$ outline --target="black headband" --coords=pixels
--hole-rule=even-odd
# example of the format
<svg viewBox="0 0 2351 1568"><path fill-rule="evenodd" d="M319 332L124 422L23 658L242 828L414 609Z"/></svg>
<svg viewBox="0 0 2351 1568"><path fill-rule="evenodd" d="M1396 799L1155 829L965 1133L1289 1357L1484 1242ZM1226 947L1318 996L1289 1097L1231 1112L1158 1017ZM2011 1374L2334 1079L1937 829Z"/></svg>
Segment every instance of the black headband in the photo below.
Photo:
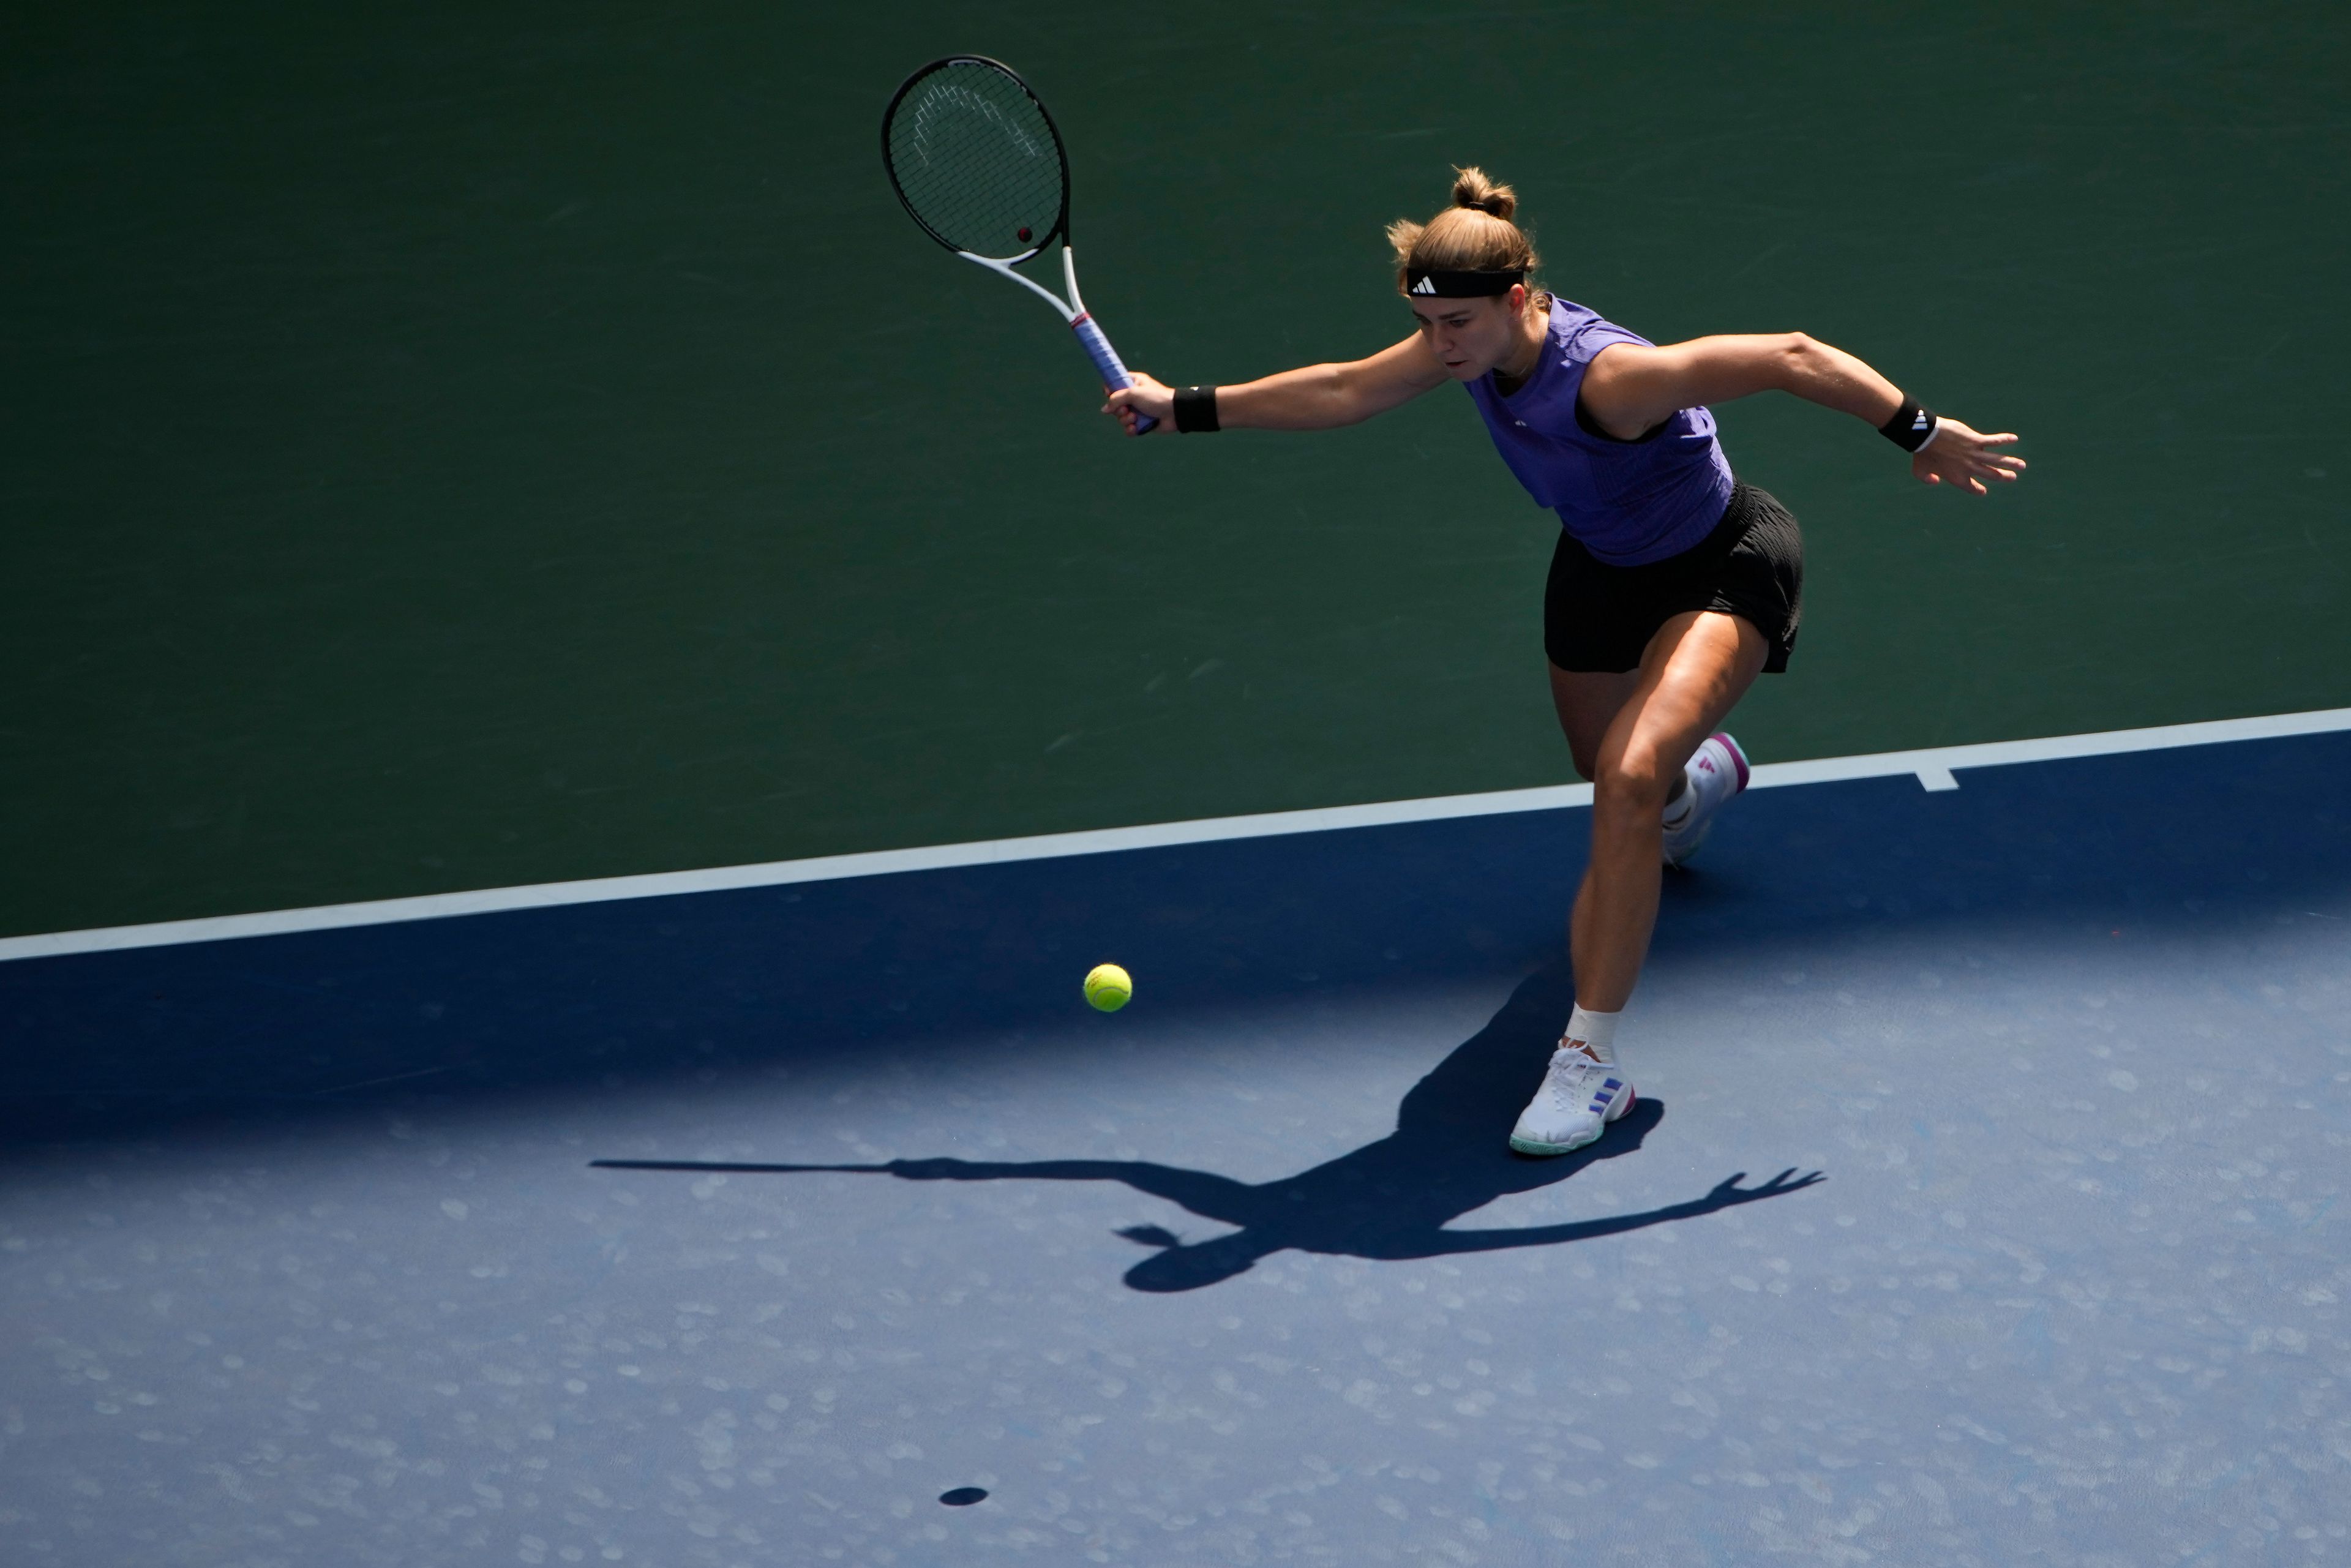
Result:
<svg viewBox="0 0 2351 1568"><path fill-rule="evenodd" d="M1405 292L1411 297L1455 298L1493 297L1507 294L1511 287L1523 282L1526 275L1523 268L1502 270L1435 270L1410 268Z"/></svg>

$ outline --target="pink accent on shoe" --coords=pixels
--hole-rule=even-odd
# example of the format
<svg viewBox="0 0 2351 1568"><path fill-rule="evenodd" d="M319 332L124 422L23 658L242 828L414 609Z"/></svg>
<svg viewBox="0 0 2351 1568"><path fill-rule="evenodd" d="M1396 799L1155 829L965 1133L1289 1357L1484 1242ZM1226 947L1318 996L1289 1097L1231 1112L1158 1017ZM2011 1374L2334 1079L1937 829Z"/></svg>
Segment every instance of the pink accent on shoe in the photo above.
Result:
<svg viewBox="0 0 2351 1568"><path fill-rule="evenodd" d="M1718 732L1708 738L1720 741L1732 758L1737 773L1739 792L1742 792L1749 786L1750 772L1750 764L1735 739L1726 732Z"/></svg>

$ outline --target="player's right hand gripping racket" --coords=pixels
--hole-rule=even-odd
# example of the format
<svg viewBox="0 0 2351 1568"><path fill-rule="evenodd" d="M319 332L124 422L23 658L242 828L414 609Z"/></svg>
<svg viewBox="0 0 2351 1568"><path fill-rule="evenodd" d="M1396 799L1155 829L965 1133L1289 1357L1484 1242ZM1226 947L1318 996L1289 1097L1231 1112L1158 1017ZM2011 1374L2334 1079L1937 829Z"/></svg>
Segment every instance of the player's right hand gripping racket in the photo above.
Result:
<svg viewBox="0 0 2351 1568"><path fill-rule="evenodd" d="M1123 389L1134 380L1081 302L1069 236L1069 176L1066 154L1053 122L1037 96L1008 66L983 57L956 55L927 64L902 84L884 114L882 134L885 167L897 195L916 223L937 242L962 257L999 273L1045 299L1070 324L1108 388ZM1059 237L1068 302L1013 268L1040 255ZM1155 427L1158 421L1144 416L1134 427L1139 435Z"/></svg>

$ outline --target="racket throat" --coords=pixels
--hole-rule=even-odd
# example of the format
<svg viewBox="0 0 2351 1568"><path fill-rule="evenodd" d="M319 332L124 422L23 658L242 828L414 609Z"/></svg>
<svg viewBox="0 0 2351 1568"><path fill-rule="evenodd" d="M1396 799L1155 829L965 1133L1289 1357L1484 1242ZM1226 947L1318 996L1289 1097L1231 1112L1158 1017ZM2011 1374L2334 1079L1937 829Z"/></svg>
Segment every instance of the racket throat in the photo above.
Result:
<svg viewBox="0 0 2351 1568"><path fill-rule="evenodd" d="M1048 304L1066 321L1073 322L1081 312L1065 301L1049 288L1017 269L1018 262L984 256L967 252L957 252L963 258L998 273L1031 292Z"/></svg>

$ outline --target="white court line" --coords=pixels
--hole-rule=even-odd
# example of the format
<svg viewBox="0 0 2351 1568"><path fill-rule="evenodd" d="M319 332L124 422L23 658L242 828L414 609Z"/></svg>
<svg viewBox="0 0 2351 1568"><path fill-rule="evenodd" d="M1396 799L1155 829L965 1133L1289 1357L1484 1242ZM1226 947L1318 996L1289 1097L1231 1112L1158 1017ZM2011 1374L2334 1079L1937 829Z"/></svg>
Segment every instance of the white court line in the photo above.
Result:
<svg viewBox="0 0 2351 1568"><path fill-rule="evenodd" d="M463 915L800 883L1588 805L1592 786L1579 784L1137 826L671 873L650 873L0 938L0 961L378 925ZM1763 765L1753 768L1750 788L1915 775L1929 791L1959 789L1953 770L2351 730L2351 707L2292 714Z"/></svg>

